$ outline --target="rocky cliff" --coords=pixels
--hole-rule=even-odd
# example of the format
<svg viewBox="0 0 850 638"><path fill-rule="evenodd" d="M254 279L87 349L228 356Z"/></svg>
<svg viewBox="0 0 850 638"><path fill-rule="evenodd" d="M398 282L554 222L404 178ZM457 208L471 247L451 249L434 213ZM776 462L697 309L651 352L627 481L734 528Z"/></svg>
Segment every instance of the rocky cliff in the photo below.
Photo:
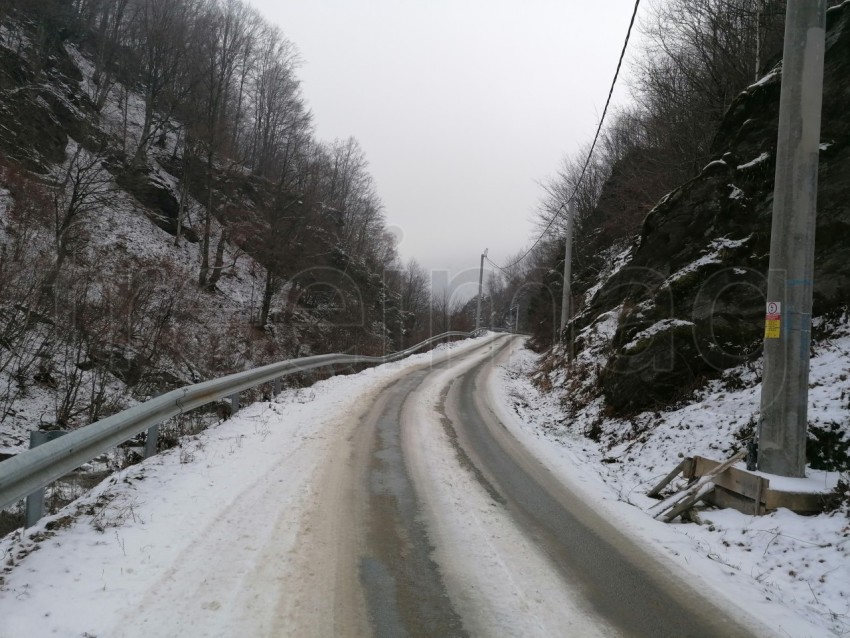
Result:
<svg viewBox="0 0 850 638"><path fill-rule="evenodd" d="M706 380L733 366L757 360L760 356L769 252L781 69L781 64L734 99L713 144L714 158L697 177L665 196L645 218L639 238L626 254L624 264L588 300L585 310L573 321L574 347L581 352L589 325L616 317L616 330L609 344L607 360L599 377L606 401L616 412L624 413L670 404ZM850 94L850 3L829 10L825 67L821 157L819 180L814 308L815 325L824 335L833 320L846 313L850 299L850 121L846 116Z"/></svg>

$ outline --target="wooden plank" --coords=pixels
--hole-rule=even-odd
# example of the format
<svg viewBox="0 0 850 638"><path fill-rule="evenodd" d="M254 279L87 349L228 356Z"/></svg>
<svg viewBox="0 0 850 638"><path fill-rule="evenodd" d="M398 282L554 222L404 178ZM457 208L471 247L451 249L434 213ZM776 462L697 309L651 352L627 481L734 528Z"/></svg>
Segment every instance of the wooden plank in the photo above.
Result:
<svg viewBox="0 0 850 638"><path fill-rule="evenodd" d="M705 477L712 477L711 482L718 488L704 499L720 507L730 507L747 514L759 515L783 507L799 513L815 513L823 510L823 495L816 493L788 492L770 489L770 480L750 472L729 466L729 461L721 462L699 456L694 456L690 467L685 466L682 471L684 477L698 480L697 485L705 484ZM671 497L659 506L663 513L671 507L679 508L675 503L681 502L681 498ZM727 467L717 470L726 464Z"/></svg>
<svg viewBox="0 0 850 638"><path fill-rule="evenodd" d="M715 477L715 484L719 485L725 488L738 493L754 501L761 498L769 482L767 479L735 468L729 468L721 474Z"/></svg>
<svg viewBox="0 0 850 638"><path fill-rule="evenodd" d="M693 476L697 478L706 474L713 470L722 463L702 456L694 456L693 459L694 466L693 471Z"/></svg>
<svg viewBox="0 0 850 638"><path fill-rule="evenodd" d="M755 502L751 499L719 486L715 486L715 490L706 500L717 507L734 509L745 514L752 514L754 509Z"/></svg>
<svg viewBox="0 0 850 638"><path fill-rule="evenodd" d="M769 486L769 480L755 474L731 466L713 478L715 484L743 495L755 502L757 498L763 499L763 494ZM715 469L721 464L716 461L702 457L694 457L695 463L695 476L702 476Z"/></svg>
<svg viewBox="0 0 850 638"><path fill-rule="evenodd" d="M670 522L678 516L694 506L698 502L707 498L715 489L714 485L709 482L703 485L701 489L694 492L674 506L663 518L664 522Z"/></svg>
<svg viewBox="0 0 850 638"><path fill-rule="evenodd" d="M685 463L685 459L683 459L676 467L655 486L651 490L647 492L647 496L652 497L656 496L684 469Z"/></svg>
<svg viewBox="0 0 850 638"><path fill-rule="evenodd" d="M746 450L741 450L733 456L706 473L685 490L666 499L651 509L659 509L654 517L658 519L663 517L665 521L670 521L677 515L703 498L707 492L706 488L712 488L713 478L743 458L746 454ZM674 511L674 515L664 513ZM688 503L687 507L683 507L685 503Z"/></svg>
<svg viewBox="0 0 850 638"><path fill-rule="evenodd" d="M816 513L823 510L823 504L824 494L814 493L789 492L767 489L764 498L765 508L769 510L774 510L781 507L786 508L798 513Z"/></svg>

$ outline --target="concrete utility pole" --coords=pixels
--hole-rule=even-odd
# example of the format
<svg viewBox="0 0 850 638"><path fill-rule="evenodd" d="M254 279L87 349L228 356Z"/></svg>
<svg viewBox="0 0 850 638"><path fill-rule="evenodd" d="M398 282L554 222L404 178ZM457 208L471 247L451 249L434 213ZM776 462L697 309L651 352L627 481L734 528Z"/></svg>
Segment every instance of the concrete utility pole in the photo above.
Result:
<svg viewBox="0 0 850 638"><path fill-rule="evenodd" d="M573 227L575 212L575 204L573 200L568 203L565 245L565 254L561 314L559 335L562 341L564 336L564 331L570 316L571 282L571 263L572 243Z"/></svg>
<svg viewBox="0 0 850 638"><path fill-rule="evenodd" d="M764 346L764 370L758 438L758 469L769 473L797 477L804 477L807 430L808 387L816 207L825 42L826 0L788 0L787 6L771 241Z"/></svg>
<svg viewBox="0 0 850 638"><path fill-rule="evenodd" d="M484 261L487 255L489 249L485 249L481 256L480 263L479 283L478 292L476 313L475 328L477 331L481 326L481 305L483 281L483 271Z"/></svg>

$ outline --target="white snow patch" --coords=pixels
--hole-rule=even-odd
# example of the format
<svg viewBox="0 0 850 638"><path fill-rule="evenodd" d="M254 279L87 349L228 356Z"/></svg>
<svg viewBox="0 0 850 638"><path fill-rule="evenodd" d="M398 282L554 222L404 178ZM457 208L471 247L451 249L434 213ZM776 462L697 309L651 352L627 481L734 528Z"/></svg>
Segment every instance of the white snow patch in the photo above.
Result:
<svg viewBox="0 0 850 638"><path fill-rule="evenodd" d="M804 493L820 493L833 490L837 485L840 476L838 472L830 472L808 468L805 477L800 478L779 476L758 471L753 472L770 480L770 488L787 492Z"/></svg>
<svg viewBox="0 0 850 638"><path fill-rule="evenodd" d="M704 525L685 523L667 525L653 520L645 511L657 502L644 494L676 465L681 455L701 455L720 460L729 457L758 420L760 396L758 368L749 364L731 370L696 394L691 404L677 409L641 413L628 420L604 416L602 400L592 401L577 410L563 407L571 391L569 383L553 392L542 393L528 376L538 366L539 356L521 349L492 383L491 396L501 404L501 418L564 482L585 493L622 528L641 537L704 583L713 596L729 599L775 629L777 635L806 636L845 636L850 634L850 524L846 511L805 517L782 510L758 518L731 510L709 510L702 513ZM850 414L847 398L850 369L850 336L844 335L818 345L811 363L810 423L841 423L848 430ZM772 487L826 490L838 480L838 474L807 469L807 479L790 481L770 475ZM582 435L595 430L596 441Z"/></svg>
<svg viewBox="0 0 850 638"><path fill-rule="evenodd" d="M585 305L589 304L605 284L622 269L632 256L634 251L634 244L630 244L626 248L618 250L616 246L605 256L604 263L606 264L602 272L599 273L596 284L585 292Z"/></svg>
<svg viewBox="0 0 850 638"><path fill-rule="evenodd" d="M746 236L746 238L735 240L724 237L713 240L708 247L708 252L693 262L682 268L674 273L666 280L662 286L668 286L689 274L694 272L708 265L724 263L721 256L721 251L726 250L733 250L739 248L749 242L753 235Z"/></svg>
<svg viewBox="0 0 850 638"><path fill-rule="evenodd" d="M722 166L727 166L727 161L720 159L712 161L704 167L703 166L702 173L711 168Z"/></svg>
<svg viewBox="0 0 850 638"><path fill-rule="evenodd" d="M674 318L669 318L658 321L648 328L640 332L627 344L622 348L626 353L636 348L640 343L652 338L659 334L664 333L679 327L694 327L693 322Z"/></svg>
<svg viewBox="0 0 850 638"><path fill-rule="evenodd" d="M23 31L18 25L7 19L6 21L0 24L0 42L6 48L18 54L20 50L26 50L31 49L33 45L31 40L25 35ZM15 49L12 48L14 42Z"/></svg>
<svg viewBox="0 0 850 638"><path fill-rule="evenodd" d="M771 155L766 152L762 152L759 156L752 160L746 163L737 166L737 170L746 170L755 166L770 159Z"/></svg>
<svg viewBox="0 0 850 638"><path fill-rule="evenodd" d="M753 88L761 86L773 81L779 76L781 76L782 71L781 65L776 67L756 82L747 88L748 91Z"/></svg>
<svg viewBox="0 0 850 638"><path fill-rule="evenodd" d="M725 237L719 238L712 241L710 246L713 250L732 249L738 248L749 242L752 237L752 234L744 238L735 240Z"/></svg>

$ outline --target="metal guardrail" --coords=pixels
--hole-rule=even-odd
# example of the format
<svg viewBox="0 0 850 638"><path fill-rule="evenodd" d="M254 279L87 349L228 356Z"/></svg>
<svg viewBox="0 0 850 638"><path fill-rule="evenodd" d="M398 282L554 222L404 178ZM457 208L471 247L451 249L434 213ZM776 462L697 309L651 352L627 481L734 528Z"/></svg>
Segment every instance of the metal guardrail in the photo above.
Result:
<svg viewBox="0 0 850 638"><path fill-rule="evenodd" d="M61 437L25 451L0 463L0 509L7 507L142 432L156 428L167 419L227 397L234 397L234 407L238 410L238 393L265 383L274 382L277 390L280 377L332 365L383 364L402 359L430 344L452 337L472 337L485 331L462 332L452 331L431 338L402 351L381 357L339 354L329 354L284 361L177 389L69 433Z"/></svg>

